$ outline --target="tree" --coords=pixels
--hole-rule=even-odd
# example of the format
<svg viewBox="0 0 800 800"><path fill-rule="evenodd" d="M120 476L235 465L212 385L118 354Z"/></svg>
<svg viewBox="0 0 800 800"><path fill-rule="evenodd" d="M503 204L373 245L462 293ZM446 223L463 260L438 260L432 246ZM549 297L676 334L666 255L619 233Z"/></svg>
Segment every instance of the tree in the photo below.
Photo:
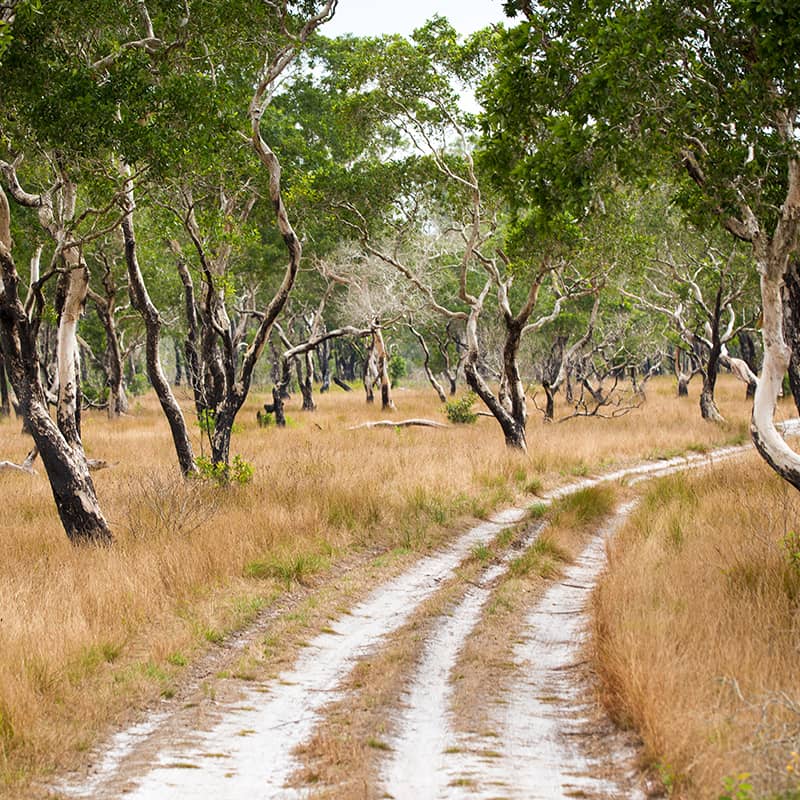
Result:
<svg viewBox="0 0 800 800"><path fill-rule="evenodd" d="M66 296L62 307L60 329L59 394L57 424L50 417L46 395L41 384L36 339L40 315L26 308L19 294L20 277L12 254L11 215L5 192L0 186L0 343L7 372L22 414L31 433L48 475L58 512L66 533L73 543L110 543L112 534L99 506L79 434L75 358L75 329L88 282L86 268L74 252L67 268ZM49 196L24 194L19 196L41 210L45 223L55 225ZM63 247L72 244L68 238L62 237ZM14 192L22 192L21 187L14 181Z"/></svg>
<svg viewBox="0 0 800 800"><path fill-rule="evenodd" d="M539 4L508 2L508 11L522 11L527 18L509 34L489 106L487 127L497 163L504 158L512 179L545 183L559 157L569 164L558 179L559 187L569 181L579 194L609 158L623 174L652 175L666 163L674 165L681 190L678 196L690 219L704 227L714 222L750 246L752 264L760 280L764 361L754 399L751 433L760 455L785 479L800 489L800 459L782 439L773 421L776 404L791 353L784 336L782 290L800 229L800 165L797 133L800 84L797 67L800 50L800 10L795 3L754 3L747 0L719 3L654 0L636 4L611 0L588 5L566 0ZM513 137L524 132L530 116L546 119L549 140L517 147Z"/></svg>

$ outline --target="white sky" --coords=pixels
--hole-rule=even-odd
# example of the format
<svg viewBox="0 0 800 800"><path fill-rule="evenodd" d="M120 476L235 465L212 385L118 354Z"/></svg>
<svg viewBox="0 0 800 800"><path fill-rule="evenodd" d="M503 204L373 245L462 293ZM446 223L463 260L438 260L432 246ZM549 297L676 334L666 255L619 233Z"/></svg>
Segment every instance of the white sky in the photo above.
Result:
<svg viewBox="0 0 800 800"><path fill-rule="evenodd" d="M331 37L347 33L358 35L378 35L389 33L409 34L435 14L446 17L460 34L467 35L489 24L505 20L501 0L339 0L335 16L320 32Z"/></svg>

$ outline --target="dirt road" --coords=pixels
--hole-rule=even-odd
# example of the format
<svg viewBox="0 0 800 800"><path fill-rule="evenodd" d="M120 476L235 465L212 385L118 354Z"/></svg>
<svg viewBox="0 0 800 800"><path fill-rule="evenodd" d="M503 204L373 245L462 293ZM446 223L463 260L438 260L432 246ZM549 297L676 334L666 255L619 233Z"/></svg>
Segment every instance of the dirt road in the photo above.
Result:
<svg viewBox="0 0 800 800"><path fill-rule="evenodd" d="M586 550L526 616L523 634L514 647L512 686L493 707L490 739L454 729L450 707L453 665L485 609L492 586L504 575L515 552L510 551L481 571L456 604L430 626L421 646L421 655L407 677L401 707L384 709L390 738L373 753L377 764L369 783L356 790L298 783L297 776L303 765L297 750L311 739L332 704L344 698L348 679L359 663L385 648L421 605L435 596L477 547L489 545L502 530L525 519L525 509L509 508L457 537L445 550L424 558L338 618L306 644L292 668L272 680L243 683L236 697L221 702L211 691L204 723L197 725L193 711L177 707L118 734L97 756L89 774L65 780L50 788L65 797L159 800L202 798L229 799L314 797L485 798L636 797L637 788L629 767L632 754L627 744L603 735L606 746L593 754L590 740L599 723L591 707L590 677L579 665L586 626L586 602L603 563L604 543L630 510L623 505L594 534ZM543 503L603 482L634 482L682 470L703 467L743 454L749 447L729 447L707 454L645 464L569 484L542 498ZM543 524L531 522L516 544L528 547L538 536Z"/></svg>

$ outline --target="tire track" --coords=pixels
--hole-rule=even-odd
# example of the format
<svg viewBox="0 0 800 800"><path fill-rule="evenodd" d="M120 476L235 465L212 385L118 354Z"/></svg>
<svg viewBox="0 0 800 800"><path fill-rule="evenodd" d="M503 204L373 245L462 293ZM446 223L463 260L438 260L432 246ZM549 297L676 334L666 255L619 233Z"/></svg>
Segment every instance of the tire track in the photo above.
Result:
<svg viewBox="0 0 800 800"><path fill-rule="evenodd" d="M374 651L409 618L418 605L436 592L441 581L448 579L476 545L489 543L503 528L524 518L525 510L511 507L459 536L445 551L424 558L408 571L385 584L309 644L293 667L275 680L248 688L244 700L223 713L211 730L187 732L180 742L166 741L160 724L139 726L139 742L130 730L116 735L126 746L106 749L95 772L84 782L65 782L51 788L66 796L97 799L123 796L140 800L186 800L215 796L218 800L246 798L291 798L307 796L306 791L287 788L286 782L299 765L293 752L310 738L325 706L341 696L340 684L361 658ZM722 448L706 455L692 455L638 465L573 483L550 492L542 498L546 502L603 482L625 480L635 481L726 460L749 450L751 445ZM487 587L479 585L466 594L463 604L466 624L454 631L445 623L436 638L443 640L443 653L431 655L438 675L449 675L449 664L480 615ZM137 751L147 744L147 751L159 750L158 763L137 761ZM436 744L429 742L426 758L436 764ZM421 703L433 704L431 688L420 694ZM437 794L418 794L406 796L432 797ZM446 688L438 695L441 701L446 697ZM395 792L400 779L392 778ZM508 564L500 564L500 575Z"/></svg>

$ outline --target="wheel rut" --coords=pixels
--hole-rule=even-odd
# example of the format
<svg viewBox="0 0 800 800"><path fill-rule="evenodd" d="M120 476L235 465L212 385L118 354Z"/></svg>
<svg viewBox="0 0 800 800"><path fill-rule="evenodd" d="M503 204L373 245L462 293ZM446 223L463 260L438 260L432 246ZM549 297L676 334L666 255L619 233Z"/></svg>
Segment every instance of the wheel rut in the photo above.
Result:
<svg viewBox="0 0 800 800"><path fill-rule="evenodd" d="M630 783L621 789L581 742L592 737L589 709L591 686L579 663L586 622L585 603L603 563L603 542L629 511L623 506L595 536L586 551L527 616L525 636L513 651L517 683L493 712L499 736L488 738L455 732L448 718L452 666L483 610L493 584L507 571L513 552L485 570L424 643L422 659L408 687L404 708L380 771L382 785L360 790L361 797L428 798L473 797L497 798L632 797ZM524 509L511 507L459 536L445 550L423 558L400 576L390 580L308 643L291 669L274 680L253 683L236 702L222 703L210 724L183 730L158 717L118 734L99 755L90 776L50 786L59 796L100 799L118 797L166 800L314 797L318 788L290 785L301 766L295 751L310 739L329 705L342 697L343 684L358 662L383 646L427 598L433 597L443 582L451 578L476 545L488 545L504 528L525 518ZM634 482L727 460L751 449L745 445L630 467L560 487L541 498L544 503L607 481ZM525 534L526 546L537 537L541 524Z"/></svg>

